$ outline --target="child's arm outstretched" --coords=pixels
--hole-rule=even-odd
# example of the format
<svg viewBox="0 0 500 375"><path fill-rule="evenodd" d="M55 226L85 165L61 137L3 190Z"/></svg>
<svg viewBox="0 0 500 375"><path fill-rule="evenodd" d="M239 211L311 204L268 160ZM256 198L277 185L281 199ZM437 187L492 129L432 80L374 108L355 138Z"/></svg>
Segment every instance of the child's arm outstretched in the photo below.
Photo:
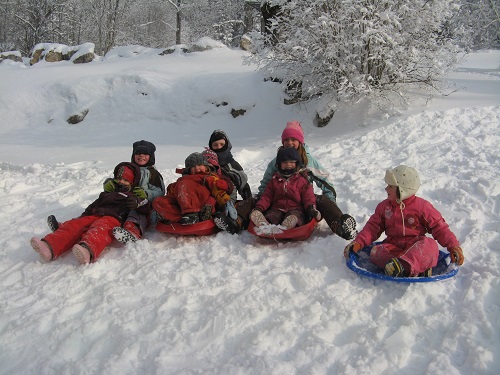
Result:
<svg viewBox="0 0 500 375"><path fill-rule="evenodd" d="M439 244L447 249L450 254L451 261L461 266L464 262L464 258L463 251L457 238L451 230L439 211L433 207L433 205L429 202L425 201L426 207L425 207L423 220L424 220L426 229Z"/></svg>

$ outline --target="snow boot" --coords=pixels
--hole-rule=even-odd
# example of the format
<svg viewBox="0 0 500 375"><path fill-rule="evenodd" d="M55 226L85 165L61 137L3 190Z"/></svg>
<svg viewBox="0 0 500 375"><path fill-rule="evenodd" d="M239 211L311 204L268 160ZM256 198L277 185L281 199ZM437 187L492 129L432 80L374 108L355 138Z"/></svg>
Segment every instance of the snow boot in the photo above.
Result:
<svg viewBox="0 0 500 375"><path fill-rule="evenodd" d="M74 245L72 249L73 254L82 265L91 263L91 252L89 248L85 243L81 242L82 243L76 244Z"/></svg>
<svg viewBox="0 0 500 375"><path fill-rule="evenodd" d="M262 212L258 210L253 210L250 215L250 218L252 222L253 222L255 226L259 227L263 225L269 225L269 223Z"/></svg>
<svg viewBox="0 0 500 375"><path fill-rule="evenodd" d="M135 242L141 238L140 228L134 223L130 221L126 221L123 227L117 227L113 228L113 236L120 242L125 244L129 242Z"/></svg>
<svg viewBox="0 0 500 375"><path fill-rule="evenodd" d="M297 224L298 220L297 216L293 215L289 215L282 221L281 225L285 227L288 230L294 228Z"/></svg>
<svg viewBox="0 0 500 375"><path fill-rule="evenodd" d="M403 265L399 259L397 258L392 258L391 260L386 263L384 270L386 275L393 277L405 277L405 270Z"/></svg>
<svg viewBox="0 0 500 375"><path fill-rule="evenodd" d="M255 198L251 197L244 200L235 203L235 207L237 211L238 219L237 217L238 225L240 226L239 230L247 229L249 222L249 218L251 213L255 206L256 202Z"/></svg>
<svg viewBox="0 0 500 375"><path fill-rule="evenodd" d="M231 234L237 234L241 229L241 218L239 217L235 220L231 219L229 216L222 212L217 212L214 216L214 221L215 223L218 228Z"/></svg>
<svg viewBox="0 0 500 375"><path fill-rule="evenodd" d="M212 206L208 204L204 206L203 206L199 214L199 220L202 221L210 220L212 217Z"/></svg>
<svg viewBox="0 0 500 375"><path fill-rule="evenodd" d="M33 237L30 241L30 243L33 249L47 262L52 260L53 258L52 249L51 251L50 245L46 242L42 240L35 237Z"/></svg>
<svg viewBox="0 0 500 375"><path fill-rule="evenodd" d="M340 219L339 221L336 229L337 229L336 233L342 238L347 240L351 240L355 238L358 233L356 229L356 223L355 219L351 216L347 214L343 214Z"/></svg>
<svg viewBox="0 0 500 375"><path fill-rule="evenodd" d="M54 232L59 228L59 224L57 220L54 215L49 215L47 219L47 224L49 228L52 232Z"/></svg>
<svg viewBox="0 0 500 375"><path fill-rule="evenodd" d="M199 222L199 213L197 212L193 212L191 213L187 213L183 215L179 221L180 224L185 225L191 225Z"/></svg>
<svg viewBox="0 0 500 375"><path fill-rule="evenodd" d="M153 212L156 212L157 220L163 224L170 224L170 220L168 220L164 218L156 211Z"/></svg>
<svg viewBox="0 0 500 375"><path fill-rule="evenodd" d="M428 268L418 275L420 277L431 277L432 275L432 268Z"/></svg>

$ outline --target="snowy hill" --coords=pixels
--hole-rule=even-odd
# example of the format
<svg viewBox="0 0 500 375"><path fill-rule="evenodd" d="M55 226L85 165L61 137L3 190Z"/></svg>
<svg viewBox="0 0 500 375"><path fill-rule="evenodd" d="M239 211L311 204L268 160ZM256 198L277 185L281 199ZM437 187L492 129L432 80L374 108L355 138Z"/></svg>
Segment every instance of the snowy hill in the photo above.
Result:
<svg viewBox="0 0 500 375"><path fill-rule="evenodd" d="M0 364L0 374L492 374L500 373L500 158L500 50L474 53L447 78L461 90L425 104L421 99L408 109L395 109L389 113L369 112L361 106L341 111L329 126L319 129L312 125L313 112L309 106L284 106L280 86L265 79L254 67L242 64L243 51L218 48L200 53L157 56L158 51L129 46L89 64L40 63L31 67L15 62L0 63L0 232ZM213 129L225 129L234 145L233 153L247 173L255 193L266 166L276 152L285 122L294 118L302 122L311 151L331 173L341 209L355 217L361 227L384 196L384 170L404 163L418 168L423 183L418 195L427 199L442 213L462 244L466 260L456 278L443 282L402 285L363 278L347 269L342 253L346 241L334 236L323 221L310 239L296 244L260 241L247 232L234 236L224 233L202 238L168 236L151 229L142 241L124 246L114 243L96 263L81 267L71 253L47 264L29 246L29 238L47 234L46 216L54 213L61 221L77 216L101 191L102 183L119 161L129 161L133 142L144 138L157 144L156 164L168 184L176 179L175 169L189 153L203 150ZM84 109L90 109L83 123L67 125L66 118ZM233 119L232 109L246 109L245 115Z"/></svg>

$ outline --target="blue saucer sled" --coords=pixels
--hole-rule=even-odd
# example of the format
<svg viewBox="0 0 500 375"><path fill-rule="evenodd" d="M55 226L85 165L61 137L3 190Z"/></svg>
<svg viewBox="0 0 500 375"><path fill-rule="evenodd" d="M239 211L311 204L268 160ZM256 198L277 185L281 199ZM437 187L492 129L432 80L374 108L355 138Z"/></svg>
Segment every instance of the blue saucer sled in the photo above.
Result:
<svg viewBox="0 0 500 375"><path fill-rule="evenodd" d="M394 277L385 275L384 271L373 264L369 259L370 251L373 245L362 248L357 254L352 252L346 262L348 268L360 275L376 279L404 283L409 283L432 282L448 279L453 277L458 273L459 267L450 261L449 253L440 251L437 265L432 270L432 276L428 277Z"/></svg>

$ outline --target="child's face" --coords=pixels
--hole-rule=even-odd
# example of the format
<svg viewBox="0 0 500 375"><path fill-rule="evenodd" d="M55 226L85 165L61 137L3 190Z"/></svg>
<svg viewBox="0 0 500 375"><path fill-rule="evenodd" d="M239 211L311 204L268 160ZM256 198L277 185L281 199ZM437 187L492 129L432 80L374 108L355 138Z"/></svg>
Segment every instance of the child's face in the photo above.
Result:
<svg viewBox="0 0 500 375"><path fill-rule="evenodd" d="M221 149L225 146L226 142L224 139L222 139L220 140L214 141L211 145L212 150L217 150Z"/></svg>
<svg viewBox="0 0 500 375"><path fill-rule="evenodd" d="M387 187L385 189L388 195L388 199L391 201L397 201L397 186L389 185L387 185Z"/></svg>
<svg viewBox="0 0 500 375"><path fill-rule="evenodd" d="M122 186L122 191L130 191L131 189L131 183L126 180L122 178L118 179L115 179L115 180L118 184Z"/></svg>
<svg viewBox="0 0 500 375"><path fill-rule="evenodd" d="M144 154L135 154L134 157L134 161L137 165L142 166L146 165L149 161L150 159L150 155Z"/></svg>
<svg viewBox="0 0 500 375"><path fill-rule="evenodd" d="M300 141L294 138L288 138L283 141L283 146L286 148L294 147L297 151L300 145Z"/></svg>
<svg viewBox="0 0 500 375"><path fill-rule="evenodd" d="M204 165L197 165L195 166L190 168L189 173L193 175L194 174L206 174L208 171L208 167Z"/></svg>
<svg viewBox="0 0 500 375"><path fill-rule="evenodd" d="M289 161L285 161L281 162L281 170L294 169L296 168L296 161L292 160L287 160Z"/></svg>

